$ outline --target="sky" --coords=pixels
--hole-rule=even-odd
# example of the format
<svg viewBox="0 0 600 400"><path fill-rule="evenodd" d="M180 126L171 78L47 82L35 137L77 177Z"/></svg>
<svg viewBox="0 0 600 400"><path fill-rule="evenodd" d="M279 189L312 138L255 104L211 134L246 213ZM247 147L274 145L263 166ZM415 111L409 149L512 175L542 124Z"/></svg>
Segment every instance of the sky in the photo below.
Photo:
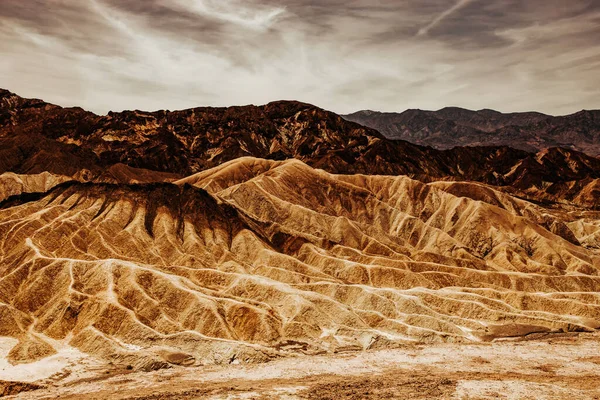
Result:
<svg viewBox="0 0 600 400"><path fill-rule="evenodd" d="M455 106L473 109L491 108L501 111L538 111L556 115L600 108L600 0L243 0L0 0L0 86L24 97L33 97L64 106L79 106L99 114L127 109L171 110L202 106L262 104L281 99L305 101L342 114L359 110L402 111L409 108L432 109Z"/></svg>

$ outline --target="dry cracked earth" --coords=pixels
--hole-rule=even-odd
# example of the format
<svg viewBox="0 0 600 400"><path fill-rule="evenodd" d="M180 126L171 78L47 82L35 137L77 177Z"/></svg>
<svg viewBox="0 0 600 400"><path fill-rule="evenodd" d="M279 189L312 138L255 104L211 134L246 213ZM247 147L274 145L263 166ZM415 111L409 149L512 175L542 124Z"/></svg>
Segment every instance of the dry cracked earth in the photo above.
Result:
<svg viewBox="0 0 600 400"><path fill-rule="evenodd" d="M22 398L120 398L135 399L200 398L356 398L598 398L600 377L600 213L594 205L599 196L592 176L576 197L561 197L578 183L564 183L557 192L541 186L517 189L470 180L378 174L335 174L295 159L277 160L244 156L186 175L115 164L110 169L111 178L82 170L74 173L6 171L0 178L0 395ZM573 174L582 171L571 157ZM530 197L543 192L540 202ZM585 164L594 171L596 160Z"/></svg>

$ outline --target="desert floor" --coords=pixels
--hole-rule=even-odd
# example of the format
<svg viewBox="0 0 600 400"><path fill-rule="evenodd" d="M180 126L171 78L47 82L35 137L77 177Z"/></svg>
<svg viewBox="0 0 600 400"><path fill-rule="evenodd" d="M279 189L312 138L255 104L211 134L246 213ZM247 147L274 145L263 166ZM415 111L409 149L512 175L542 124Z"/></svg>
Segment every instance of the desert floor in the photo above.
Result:
<svg viewBox="0 0 600 400"><path fill-rule="evenodd" d="M32 399L198 399L374 399L389 398L412 399L600 399L600 334L580 334L551 335L533 340L507 341L475 344L416 344L390 349L328 355L287 357L262 364L241 365L237 364L188 368L181 367L149 372L132 371L122 367L109 367L82 354L64 353L43 361L25 366L0 365L0 379L13 381L3 383L5 394L39 386L37 390L21 392L7 398ZM21 376L23 384L13 383Z"/></svg>

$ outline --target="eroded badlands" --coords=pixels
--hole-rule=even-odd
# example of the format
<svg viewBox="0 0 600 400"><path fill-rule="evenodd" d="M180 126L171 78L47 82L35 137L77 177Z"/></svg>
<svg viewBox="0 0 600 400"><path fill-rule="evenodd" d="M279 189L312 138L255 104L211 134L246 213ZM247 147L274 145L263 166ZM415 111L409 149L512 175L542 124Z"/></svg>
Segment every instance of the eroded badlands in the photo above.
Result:
<svg viewBox="0 0 600 400"><path fill-rule="evenodd" d="M151 370L177 365L190 366L267 361L290 354L324 354L395 347L409 343L456 342L486 342L505 338L532 337L561 332L592 332L600 327L600 222L599 213L566 206L543 207L508 195L481 183L435 182L427 184L401 176L332 175L294 160L282 161L242 158L172 183L130 184L80 182L69 177L4 177L1 193L7 193L0 209L0 335L10 339L5 358L12 364L39 362L68 352L94 357L100 364L127 365L136 370Z"/></svg>

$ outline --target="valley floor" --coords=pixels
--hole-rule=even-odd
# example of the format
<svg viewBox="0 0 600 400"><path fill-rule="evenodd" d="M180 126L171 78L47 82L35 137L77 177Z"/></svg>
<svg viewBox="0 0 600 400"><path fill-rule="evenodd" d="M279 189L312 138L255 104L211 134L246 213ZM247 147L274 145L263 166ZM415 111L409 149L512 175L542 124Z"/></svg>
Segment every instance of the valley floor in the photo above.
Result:
<svg viewBox="0 0 600 400"><path fill-rule="evenodd" d="M600 399L600 334L551 335L528 341L505 341L488 343L408 345L401 348L329 355L288 357L262 364L211 366L189 368L181 367L150 372L136 372L125 369L107 368L86 359L77 359L47 379L29 383L40 385L40 389L18 393L13 398L26 399L170 399L378 399L384 398L417 399L447 399ZM14 393L28 386L4 383L5 393ZM10 373L5 366L0 374L6 376Z"/></svg>

